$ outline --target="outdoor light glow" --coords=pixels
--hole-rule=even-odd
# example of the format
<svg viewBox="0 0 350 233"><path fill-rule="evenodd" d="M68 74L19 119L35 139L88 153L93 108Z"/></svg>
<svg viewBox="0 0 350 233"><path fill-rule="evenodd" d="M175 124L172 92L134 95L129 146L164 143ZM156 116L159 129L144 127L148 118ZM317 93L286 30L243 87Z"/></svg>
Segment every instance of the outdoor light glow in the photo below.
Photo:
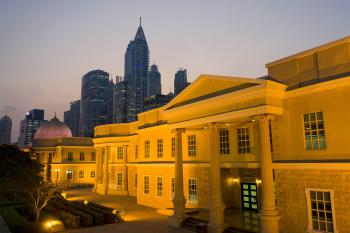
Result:
<svg viewBox="0 0 350 233"><path fill-rule="evenodd" d="M261 184L261 180L260 179L256 179L256 184Z"/></svg>
<svg viewBox="0 0 350 233"><path fill-rule="evenodd" d="M46 222L45 226L48 228L50 228L58 224L59 221L51 220L50 220Z"/></svg>
<svg viewBox="0 0 350 233"><path fill-rule="evenodd" d="M66 192L62 192L61 195L64 199L67 199L67 193Z"/></svg>
<svg viewBox="0 0 350 233"><path fill-rule="evenodd" d="M235 184L239 183L239 178L232 178L233 183Z"/></svg>
<svg viewBox="0 0 350 233"><path fill-rule="evenodd" d="M88 201L86 200L84 200L84 204L87 205L88 203Z"/></svg>

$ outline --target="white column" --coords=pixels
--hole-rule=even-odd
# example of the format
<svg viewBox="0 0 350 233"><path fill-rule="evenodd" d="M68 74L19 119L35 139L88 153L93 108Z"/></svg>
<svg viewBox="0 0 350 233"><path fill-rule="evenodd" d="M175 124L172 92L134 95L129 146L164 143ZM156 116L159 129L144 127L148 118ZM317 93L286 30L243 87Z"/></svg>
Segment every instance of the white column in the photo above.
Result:
<svg viewBox="0 0 350 233"><path fill-rule="evenodd" d="M175 152L175 190L173 200L174 209L174 213L173 215L169 217L168 221L169 225L176 227L181 227L181 223L185 218L185 206L186 200L184 195L183 182L183 175L182 146L182 133L186 131L183 129L176 129L175 131L174 129L175 135L175 141L176 145Z"/></svg>
<svg viewBox="0 0 350 233"><path fill-rule="evenodd" d="M123 147L123 176L122 183L123 195L128 195L128 172L127 168L128 152L128 147L129 146L125 145Z"/></svg>
<svg viewBox="0 0 350 233"><path fill-rule="evenodd" d="M95 172L95 180L94 185L93 192L97 192L98 188L98 185L100 182L101 173L100 166L101 159L100 148L95 148L95 156L96 160L95 163L96 161Z"/></svg>
<svg viewBox="0 0 350 233"><path fill-rule="evenodd" d="M104 172L103 177L103 182L102 180L104 190L103 191L104 194L108 194L108 158L110 154L110 147L108 146L104 148L104 161L103 168Z"/></svg>
<svg viewBox="0 0 350 233"><path fill-rule="evenodd" d="M272 158L270 145L269 122L270 118L271 120L271 115L262 115L254 117L256 121L257 119L259 126L260 141L261 155L261 174L262 204L261 209L259 214L261 226L261 233L279 233L279 221L280 217L275 203L274 192L273 179Z"/></svg>
<svg viewBox="0 0 350 233"><path fill-rule="evenodd" d="M219 131L217 125L214 123L209 126L210 137L210 141L209 158L210 162L209 175L209 220L208 228L210 233L220 233L225 229L224 220L224 211L225 207L222 202L221 191L221 183L220 164L219 141Z"/></svg>

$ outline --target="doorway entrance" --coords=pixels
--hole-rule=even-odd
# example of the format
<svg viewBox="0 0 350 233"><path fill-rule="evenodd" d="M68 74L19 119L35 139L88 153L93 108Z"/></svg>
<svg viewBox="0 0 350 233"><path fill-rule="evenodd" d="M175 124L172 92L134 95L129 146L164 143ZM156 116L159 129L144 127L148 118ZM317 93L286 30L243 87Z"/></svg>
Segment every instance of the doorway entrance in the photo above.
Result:
<svg viewBox="0 0 350 233"><path fill-rule="evenodd" d="M243 209L258 211L258 207L257 190L257 184L255 183L241 183L241 188L242 194L241 192L242 198L242 205Z"/></svg>

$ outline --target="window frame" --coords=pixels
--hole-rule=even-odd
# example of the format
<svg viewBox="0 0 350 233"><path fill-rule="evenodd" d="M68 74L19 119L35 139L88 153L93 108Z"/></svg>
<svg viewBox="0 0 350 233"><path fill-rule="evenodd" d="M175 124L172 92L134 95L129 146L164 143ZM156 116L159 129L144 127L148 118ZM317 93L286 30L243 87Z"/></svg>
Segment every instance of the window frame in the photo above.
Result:
<svg viewBox="0 0 350 233"><path fill-rule="evenodd" d="M67 181L69 179L73 179L73 170L71 169L67 169L66 171L66 175Z"/></svg>
<svg viewBox="0 0 350 233"><path fill-rule="evenodd" d="M304 141L303 139L304 145L304 150L309 151L323 151L327 149L326 136L326 132L325 121L324 112L321 110L318 111L308 112L302 114L302 121L303 135ZM313 131L311 125L312 122L315 122L316 124L316 138L318 147L314 149L312 134L313 136L312 131ZM323 125L323 129L324 137L323 139L324 143L324 147L322 148L319 146L321 145L320 142L322 139L320 139L319 127L318 124L319 121L321 121ZM310 130L309 131L311 137L310 140L310 148L307 147L307 136L306 134L307 132L305 127L306 123L309 123ZM318 120L317 114L320 113L322 114L322 120ZM311 121L311 114L315 114L315 119L314 121ZM305 115L308 115L308 122L305 122Z"/></svg>
<svg viewBox="0 0 350 233"><path fill-rule="evenodd" d="M91 170L90 173L90 178L96 178L96 171L95 170Z"/></svg>
<svg viewBox="0 0 350 233"><path fill-rule="evenodd" d="M67 160L69 161L73 161L74 156L73 158L73 152L68 152L67 155Z"/></svg>
<svg viewBox="0 0 350 233"><path fill-rule="evenodd" d="M92 151L90 155L90 160L92 161L96 161L96 152L94 151Z"/></svg>
<svg viewBox="0 0 350 233"><path fill-rule="evenodd" d="M118 146L117 149L117 160L123 160L124 153L123 152L123 147L122 146Z"/></svg>
<svg viewBox="0 0 350 233"><path fill-rule="evenodd" d="M187 179L188 185L188 203L193 204L198 204L198 179L196 178L189 178ZM191 191L192 191L194 190L190 189L190 180L191 180L195 181L196 189L195 188L196 193L195 197L196 196L195 200L191 200L191 194L190 196Z"/></svg>
<svg viewBox="0 0 350 233"><path fill-rule="evenodd" d="M117 172L116 182L117 190L120 191L121 191L123 187L122 188L123 184L123 177L124 179L123 174L123 172L119 172L121 171ZM120 184L119 182L120 180Z"/></svg>
<svg viewBox="0 0 350 233"><path fill-rule="evenodd" d="M143 178L143 195L148 196L150 195L150 176L148 175L144 175ZM148 178L147 187L148 185L147 192L148 193L144 192L147 190L145 188L146 186L145 178L147 177Z"/></svg>
<svg viewBox="0 0 350 233"><path fill-rule="evenodd" d="M163 139L157 139L157 156L158 158L162 158L163 156L164 147L164 143Z"/></svg>
<svg viewBox="0 0 350 233"><path fill-rule="evenodd" d="M176 138L175 137L171 137L171 157L175 157L176 149Z"/></svg>
<svg viewBox="0 0 350 233"><path fill-rule="evenodd" d="M229 129L223 128L219 130L219 147L220 155L226 155L224 156L230 155L230 142L229 137L230 139L230 134ZM225 133L223 136L223 132L225 132Z"/></svg>
<svg viewBox="0 0 350 233"><path fill-rule="evenodd" d="M191 157L195 157L197 154L197 138L196 134L192 134L187 136L188 150L188 156Z"/></svg>
<svg viewBox="0 0 350 233"><path fill-rule="evenodd" d="M173 199L175 194L175 177L170 177L170 199Z"/></svg>
<svg viewBox="0 0 350 233"><path fill-rule="evenodd" d="M79 161L85 161L85 153L84 152L80 152L79 155Z"/></svg>
<svg viewBox="0 0 350 233"><path fill-rule="evenodd" d="M84 179L85 175L85 174L84 170L79 170L79 179Z"/></svg>
<svg viewBox="0 0 350 233"><path fill-rule="evenodd" d="M134 175L134 190L137 190L138 186L138 175L136 172Z"/></svg>
<svg viewBox="0 0 350 233"><path fill-rule="evenodd" d="M313 229L312 219L312 215L311 196L311 191L318 192L323 192L321 193L329 192L330 194L331 211L332 215L333 225L333 233L338 233L338 231L336 227L336 216L335 209L334 194L334 190L332 189L328 189L310 188L305 188L305 192L307 204L307 208L308 224L307 228L308 232L313 233L317 233L322 232L326 233L329 231L322 231Z"/></svg>
<svg viewBox="0 0 350 233"><path fill-rule="evenodd" d="M150 140L145 140L144 145L144 158L150 158Z"/></svg>
<svg viewBox="0 0 350 233"><path fill-rule="evenodd" d="M156 185L157 190L156 191L156 197L161 198L163 197L163 177L161 176L157 176ZM160 179L161 182L159 182L159 177Z"/></svg>
<svg viewBox="0 0 350 233"><path fill-rule="evenodd" d="M237 128L237 153L240 155L250 154L251 152L251 144L250 127L248 126L244 126L246 127L241 127ZM240 146L240 142L244 144L244 146ZM244 138L240 138L241 135ZM242 131L242 130L244 130L243 134ZM247 138L248 135L248 140Z"/></svg>

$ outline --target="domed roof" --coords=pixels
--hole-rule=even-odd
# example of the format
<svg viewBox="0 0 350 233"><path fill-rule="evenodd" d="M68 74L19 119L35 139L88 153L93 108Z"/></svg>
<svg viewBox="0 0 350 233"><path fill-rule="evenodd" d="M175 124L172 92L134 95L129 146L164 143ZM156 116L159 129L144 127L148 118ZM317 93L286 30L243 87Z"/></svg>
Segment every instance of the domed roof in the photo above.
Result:
<svg viewBox="0 0 350 233"><path fill-rule="evenodd" d="M34 139L53 139L65 137L72 137L72 135L71 131L67 125L59 120L56 116L48 122L45 123L40 126L36 132Z"/></svg>

